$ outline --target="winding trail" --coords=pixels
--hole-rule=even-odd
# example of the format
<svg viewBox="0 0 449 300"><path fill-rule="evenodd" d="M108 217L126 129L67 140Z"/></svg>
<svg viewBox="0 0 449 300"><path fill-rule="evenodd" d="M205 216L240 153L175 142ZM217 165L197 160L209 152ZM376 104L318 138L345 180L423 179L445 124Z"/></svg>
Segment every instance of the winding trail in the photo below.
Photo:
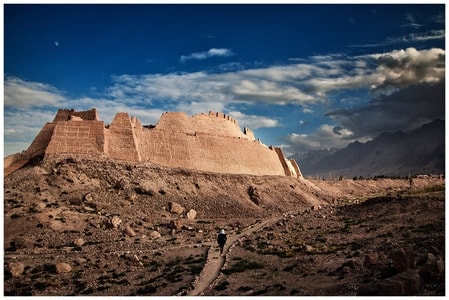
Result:
<svg viewBox="0 0 449 300"><path fill-rule="evenodd" d="M216 242L209 242L204 245L209 246L208 255L205 265L199 276L193 285L194 285L193 289L187 292L187 296L193 296L204 295L204 292L210 288L220 274L222 268L226 261L226 256L229 250L237 241L253 232L261 229L277 221L283 217L272 218L249 226L239 234L228 236L227 241L224 247L222 256L220 255L218 246Z"/></svg>

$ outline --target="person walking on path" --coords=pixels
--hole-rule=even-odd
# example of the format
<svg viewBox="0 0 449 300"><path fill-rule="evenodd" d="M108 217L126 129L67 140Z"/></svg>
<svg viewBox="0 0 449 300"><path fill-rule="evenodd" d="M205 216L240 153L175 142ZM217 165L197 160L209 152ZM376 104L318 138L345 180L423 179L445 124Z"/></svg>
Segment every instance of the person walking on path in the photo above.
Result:
<svg viewBox="0 0 449 300"><path fill-rule="evenodd" d="M227 239L227 237L224 229L221 229L218 235L217 240L218 243L220 248L220 256L223 252L223 249Z"/></svg>

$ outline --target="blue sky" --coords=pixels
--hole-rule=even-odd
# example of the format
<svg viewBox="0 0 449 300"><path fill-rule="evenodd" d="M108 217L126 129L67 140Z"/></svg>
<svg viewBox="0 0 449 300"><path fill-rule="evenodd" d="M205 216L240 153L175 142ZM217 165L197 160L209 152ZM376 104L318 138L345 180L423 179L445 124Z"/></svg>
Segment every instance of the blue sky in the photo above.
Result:
<svg viewBox="0 0 449 300"><path fill-rule="evenodd" d="M445 6L441 4L222 4L144 4L56 5L4 4L4 156L25 150L45 123L52 121L58 108L88 109L96 107L102 120L109 124L117 112L125 111L139 118L143 124L155 124L164 111L183 111L190 115L212 110L230 114L240 125L251 128L264 144L281 146L286 154L336 147L341 148L356 140L366 142L384 131L411 130L435 119L445 119Z"/></svg>

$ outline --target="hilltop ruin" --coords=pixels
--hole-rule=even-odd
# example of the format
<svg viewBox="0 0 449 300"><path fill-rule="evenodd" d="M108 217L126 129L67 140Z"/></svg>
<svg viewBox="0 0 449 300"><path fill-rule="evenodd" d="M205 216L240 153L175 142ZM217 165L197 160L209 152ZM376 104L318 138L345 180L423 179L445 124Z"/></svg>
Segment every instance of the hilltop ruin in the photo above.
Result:
<svg viewBox="0 0 449 300"><path fill-rule="evenodd" d="M242 132L236 120L229 116L222 113L212 112L205 114L198 114L190 117L181 112L164 112L155 126L145 126L135 117L129 117L128 113L118 112L110 125L105 125L104 121L99 120L96 108L86 111L76 111L72 109L59 109L53 121L46 123L27 150L20 154L22 160L41 156L45 158L78 157L101 158L109 158L122 161L139 162L149 162L168 167L177 167L202 171L222 173L260 175L276 175L296 177L302 177L299 167L295 161L286 159L280 148L274 147L267 147L254 137L254 133L246 127ZM12 163L5 162L5 168Z"/></svg>

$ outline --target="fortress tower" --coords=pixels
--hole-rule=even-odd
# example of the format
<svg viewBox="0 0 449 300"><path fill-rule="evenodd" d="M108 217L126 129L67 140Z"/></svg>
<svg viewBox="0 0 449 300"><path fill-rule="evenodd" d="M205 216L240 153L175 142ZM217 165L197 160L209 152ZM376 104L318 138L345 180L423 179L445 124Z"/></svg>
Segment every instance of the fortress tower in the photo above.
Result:
<svg viewBox="0 0 449 300"><path fill-rule="evenodd" d="M211 111L207 114L198 114L190 117L181 112L167 112L162 115L156 126L143 126L138 119L123 112L117 113L111 124L107 126L99 119L95 108L87 111L76 111L72 109L59 109L52 123L46 123L29 147L21 156L30 159L39 155L45 158L60 157L81 157L98 158L107 157L117 160L135 162L142 162L149 161L163 166L174 167L221 173L261 175L276 175L298 177L302 176L298 166L294 160L286 160L280 148L267 147L256 140L254 134L250 129L246 128L242 132L236 120L225 114Z"/></svg>

